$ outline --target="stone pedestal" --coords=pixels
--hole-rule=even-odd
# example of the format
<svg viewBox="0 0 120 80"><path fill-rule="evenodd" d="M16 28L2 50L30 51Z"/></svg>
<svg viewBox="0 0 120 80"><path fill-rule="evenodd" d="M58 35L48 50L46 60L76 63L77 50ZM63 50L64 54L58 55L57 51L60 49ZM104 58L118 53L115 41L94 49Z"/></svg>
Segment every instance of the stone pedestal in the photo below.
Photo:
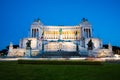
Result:
<svg viewBox="0 0 120 80"><path fill-rule="evenodd" d="M31 49L30 47L25 49L27 50L26 51L25 56L27 57L31 57L31 52L32 54Z"/></svg>
<svg viewBox="0 0 120 80"><path fill-rule="evenodd" d="M60 36L59 34L59 40L62 40L63 39L61 34Z"/></svg>
<svg viewBox="0 0 120 80"><path fill-rule="evenodd" d="M90 57L94 57L94 55L92 50L88 50L88 56Z"/></svg>

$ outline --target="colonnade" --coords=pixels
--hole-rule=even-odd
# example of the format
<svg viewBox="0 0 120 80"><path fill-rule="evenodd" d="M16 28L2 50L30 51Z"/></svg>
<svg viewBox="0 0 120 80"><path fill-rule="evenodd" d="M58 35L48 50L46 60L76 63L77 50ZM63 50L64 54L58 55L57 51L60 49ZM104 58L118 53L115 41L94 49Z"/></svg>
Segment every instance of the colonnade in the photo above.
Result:
<svg viewBox="0 0 120 80"><path fill-rule="evenodd" d="M90 28L83 28L82 31L83 37L86 38L91 38L92 36L92 29Z"/></svg>
<svg viewBox="0 0 120 80"><path fill-rule="evenodd" d="M62 34L62 39L71 39L75 40L77 36L78 39L80 39L80 31L81 30L77 31L77 35L75 35L76 33L76 31L63 31ZM59 39L59 34L60 36L59 31L45 31L44 34L44 39Z"/></svg>
<svg viewBox="0 0 120 80"><path fill-rule="evenodd" d="M39 29L38 28L34 28L33 30L32 28L32 37L36 38L37 37L38 39L39 35Z"/></svg>

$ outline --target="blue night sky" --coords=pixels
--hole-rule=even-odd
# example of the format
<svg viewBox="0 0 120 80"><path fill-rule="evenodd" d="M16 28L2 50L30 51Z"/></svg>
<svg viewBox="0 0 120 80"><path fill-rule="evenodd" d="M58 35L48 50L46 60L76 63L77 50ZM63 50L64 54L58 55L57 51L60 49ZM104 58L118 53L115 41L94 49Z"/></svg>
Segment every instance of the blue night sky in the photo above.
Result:
<svg viewBox="0 0 120 80"><path fill-rule="evenodd" d="M28 37L29 29L31 24L34 20L35 19L39 17L41 21L42 21L44 25L78 25L83 17L87 18L90 23L92 24L93 30L93 36L96 37L101 38L104 44L108 44L109 42L113 45L118 46L120 46L120 1L118 0L0 0L0 50L6 47L11 42L13 42L13 44L19 44L20 39L23 38Z"/></svg>

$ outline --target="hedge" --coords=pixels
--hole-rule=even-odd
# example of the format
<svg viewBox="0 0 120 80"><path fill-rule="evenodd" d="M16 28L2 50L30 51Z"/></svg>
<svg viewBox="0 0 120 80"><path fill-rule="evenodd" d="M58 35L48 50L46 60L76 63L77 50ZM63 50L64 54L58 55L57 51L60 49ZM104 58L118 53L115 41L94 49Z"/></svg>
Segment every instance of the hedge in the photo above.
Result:
<svg viewBox="0 0 120 80"><path fill-rule="evenodd" d="M65 60L18 60L18 64L36 64L49 65L102 65L102 62L98 61L79 61Z"/></svg>

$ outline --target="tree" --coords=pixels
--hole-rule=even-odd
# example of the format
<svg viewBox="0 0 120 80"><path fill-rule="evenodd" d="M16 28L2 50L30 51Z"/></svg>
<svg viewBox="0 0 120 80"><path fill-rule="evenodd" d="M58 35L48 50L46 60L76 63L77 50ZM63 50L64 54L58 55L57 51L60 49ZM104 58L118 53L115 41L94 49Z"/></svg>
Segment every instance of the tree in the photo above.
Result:
<svg viewBox="0 0 120 80"><path fill-rule="evenodd" d="M6 46L6 48L1 50L0 52L0 56L7 56L9 48L9 46ZM18 45L13 45L13 48L18 48L20 46Z"/></svg>
<svg viewBox="0 0 120 80"><path fill-rule="evenodd" d="M20 46L18 45L13 45L13 48L18 48ZM9 45L5 47L7 48L6 49L10 50L9 49Z"/></svg>
<svg viewBox="0 0 120 80"><path fill-rule="evenodd" d="M2 49L0 52L1 57L2 56L6 56L8 54L8 50L6 49Z"/></svg>
<svg viewBox="0 0 120 80"><path fill-rule="evenodd" d="M113 53L116 54L120 54L120 47L116 46L112 46ZM108 45L106 44L105 44L102 46L106 49L108 49Z"/></svg>

